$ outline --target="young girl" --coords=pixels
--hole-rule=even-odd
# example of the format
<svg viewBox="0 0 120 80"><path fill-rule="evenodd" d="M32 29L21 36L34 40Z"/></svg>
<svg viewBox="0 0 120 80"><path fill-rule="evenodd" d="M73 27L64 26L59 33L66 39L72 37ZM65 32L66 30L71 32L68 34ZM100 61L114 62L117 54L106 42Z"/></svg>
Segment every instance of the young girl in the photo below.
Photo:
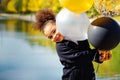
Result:
<svg viewBox="0 0 120 80"><path fill-rule="evenodd" d="M56 29L55 16L54 12L53 11L48 9L43 9L45 10L40 10L36 15L36 24L35 28L39 29L45 36L51 40L51 41L56 42L56 48L58 55L60 59L61 64L64 66L63 71L63 73L62 80L95 80L95 76L94 69L92 62L93 61L97 61L95 62L101 63L106 60L109 60L111 58L111 54L110 51L102 51L95 49L90 49L90 47L88 41L89 40L80 41L76 41L76 42L68 40L66 40L62 34Z"/></svg>

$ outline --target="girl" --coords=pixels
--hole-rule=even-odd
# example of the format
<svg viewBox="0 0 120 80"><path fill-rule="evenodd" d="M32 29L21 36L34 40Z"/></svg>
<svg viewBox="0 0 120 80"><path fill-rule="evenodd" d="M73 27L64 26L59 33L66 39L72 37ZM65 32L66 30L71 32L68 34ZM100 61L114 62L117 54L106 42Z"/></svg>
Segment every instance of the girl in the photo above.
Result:
<svg viewBox="0 0 120 80"><path fill-rule="evenodd" d="M36 17L36 24L35 28L39 29L45 36L51 40L51 41L56 42L56 48L58 55L60 59L61 64L64 66L63 71L63 73L62 80L95 80L95 76L94 69L92 62L93 61L100 63L101 63L106 60L109 60L111 58L111 54L110 51L102 51L95 49L90 49L90 47L88 41L89 40L79 41L72 41L65 39L65 37L56 29L55 16L54 12L53 11L48 9L43 9L45 10L39 10L41 11L37 12Z"/></svg>

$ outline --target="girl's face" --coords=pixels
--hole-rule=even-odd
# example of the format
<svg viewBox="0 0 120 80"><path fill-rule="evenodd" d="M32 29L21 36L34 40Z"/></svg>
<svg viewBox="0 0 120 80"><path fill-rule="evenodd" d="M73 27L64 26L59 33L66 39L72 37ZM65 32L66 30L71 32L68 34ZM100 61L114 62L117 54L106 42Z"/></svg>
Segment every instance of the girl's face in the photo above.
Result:
<svg viewBox="0 0 120 80"><path fill-rule="evenodd" d="M43 31L44 35L50 39L51 41L55 42L59 42L63 40L64 39L63 35L59 32L58 31L56 28L56 25L53 23L47 23L44 27Z"/></svg>

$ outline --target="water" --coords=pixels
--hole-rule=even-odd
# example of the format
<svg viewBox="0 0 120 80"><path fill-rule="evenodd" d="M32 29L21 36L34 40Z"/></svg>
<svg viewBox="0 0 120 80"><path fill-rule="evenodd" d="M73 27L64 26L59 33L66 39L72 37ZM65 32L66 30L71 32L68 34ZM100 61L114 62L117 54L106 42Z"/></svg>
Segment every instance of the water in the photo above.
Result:
<svg viewBox="0 0 120 80"><path fill-rule="evenodd" d="M30 42L27 40L29 40L31 36L30 36L27 31L26 33L27 29L24 33L21 32L23 31L19 28L22 27L14 24L15 20L11 21L11 23L8 19L7 21L0 21L0 80L61 80L62 70L62 66L61 66L57 55L56 52L49 47L43 46L38 44L34 42ZM27 22L24 24L32 24L28 22ZM19 24L22 23L21 20ZM7 24L8 23L10 24ZM13 27L14 26L16 27Z"/></svg>
<svg viewBox="0 0 120 80"><path fill-rule="evenodd" d="M43 36L39 31L34 31L32 28L32 23L23 21L15 20L10 20L0 19L0 80L61 80L62 72L62 65L60 64L58 56L57 56L54 44ZM99 65L98 71L96 73L97 80L120 80L120 57L119 59L120 53L120 45L119 45L111 52L113 52L112 59L109 61L104 62L104 63ZM94 65L95 69L97 69L97 65L95 62Z"/></svg>

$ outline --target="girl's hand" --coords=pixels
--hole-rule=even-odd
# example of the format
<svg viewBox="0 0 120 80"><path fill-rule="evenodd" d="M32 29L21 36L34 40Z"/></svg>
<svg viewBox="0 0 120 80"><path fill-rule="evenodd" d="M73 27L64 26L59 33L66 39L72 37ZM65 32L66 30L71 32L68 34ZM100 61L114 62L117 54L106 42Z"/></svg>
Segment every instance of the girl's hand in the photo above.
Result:
<svg viewBox="0 0 120 80"><path fill-rule="evenodd" d="M103 50L99 50L100 57L99 58L99 59L101 62L111 59L112 55L110 50L105 51Z"/></svg>

